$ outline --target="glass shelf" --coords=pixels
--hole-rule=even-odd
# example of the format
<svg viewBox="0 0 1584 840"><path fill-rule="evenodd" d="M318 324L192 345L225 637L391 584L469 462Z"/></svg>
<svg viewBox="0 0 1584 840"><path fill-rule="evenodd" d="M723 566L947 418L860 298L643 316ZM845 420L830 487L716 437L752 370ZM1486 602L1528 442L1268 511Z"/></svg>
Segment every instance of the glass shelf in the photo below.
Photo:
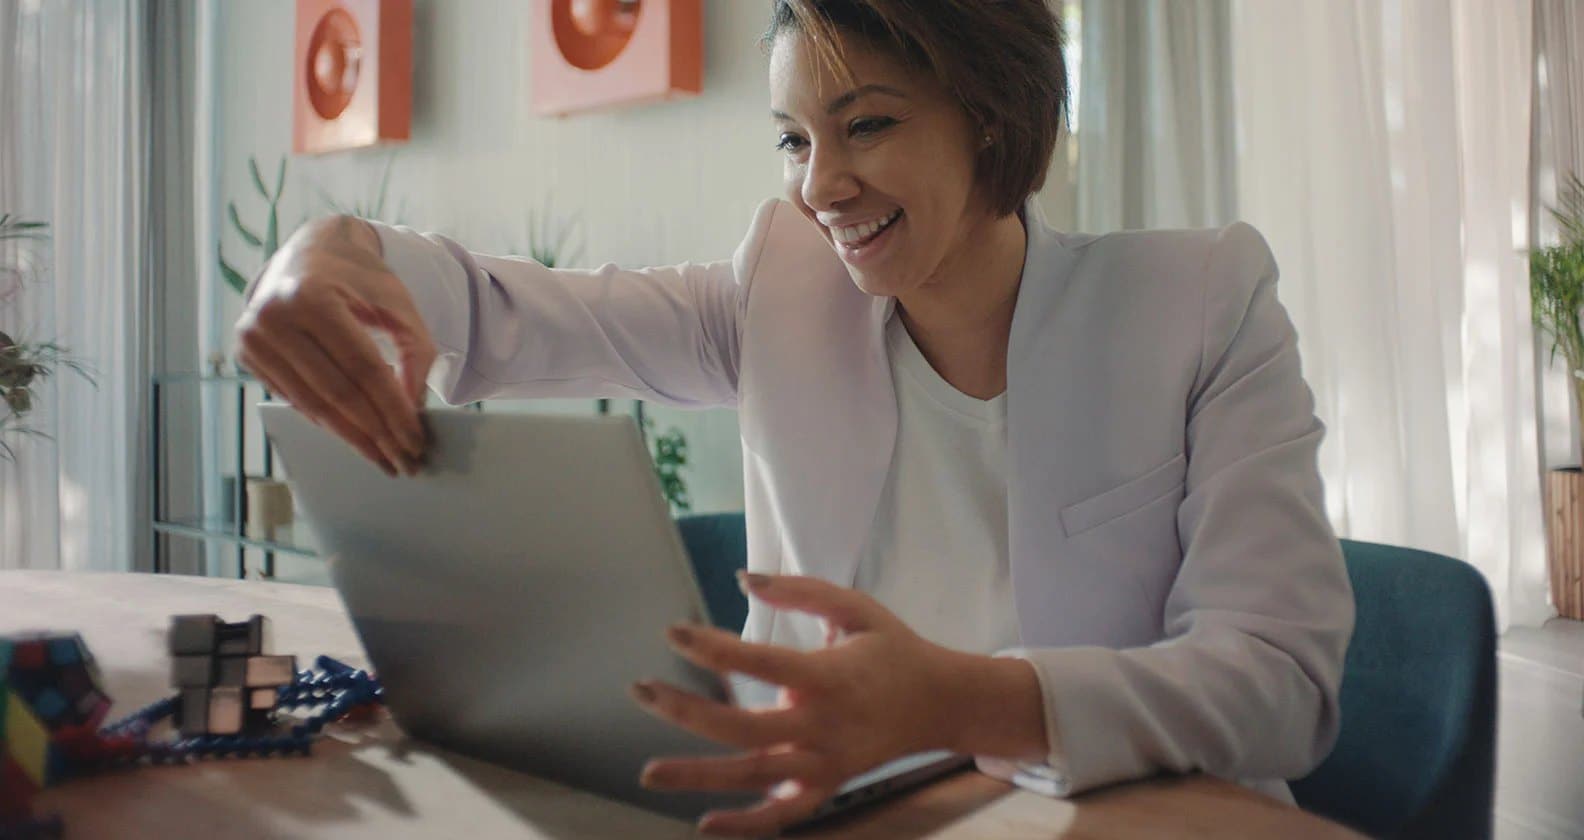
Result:
<svg viewBox="0 0 1584 840"><path fill-rule="evenodd" d="M220 375L195 372L173 372L169 373L156 374L151 378L155 384L162 385L186 384L237 385L261 385L260 381L248 374L240 374Z"/></svg>
<svg viewBox="0 0 1584 840"><path fill-rule="evenodd" d="M276 554L310 560L318 556L305 524L277 527L268 534L249 533L245 523L245 483L237 483L234 475L241 473L249 479L274 477L273 449L258 429L253 406L272 397L260 381L242 371L228 374L198 371L174 371L151 376L152 435L150 439L154 509L148 525L156 535L228 545L234 550L234 575L245 578L254 573L267 579L276 577ZM187 408L199 422L219 423L222 430L213 449L200 449L199 473L193 485L199 494L196 504L183 502L184 510L165 510L164 449L191 446L190 440L166 440L163 433L167 407L172 399L188 400L202 392L202 407ZM167 540L155 539L154 571L169 572ZM262 551L261 566L250 570L248 551ZM231 489L212 496L229 478ZM224 506L216 510L219 498Z"/></svg>
<svg viewBox="0 0 1584 840"><path fill-rule="evenodd" d="M288 525L274 527L272 535L248 534L246 525L239 529L234 523L218 518L178 518L173 520L155 521L152 526L156 532L193 538L221 541L249 548L311 558L319 557L311 532L306 523L298 521Z"/></svg>

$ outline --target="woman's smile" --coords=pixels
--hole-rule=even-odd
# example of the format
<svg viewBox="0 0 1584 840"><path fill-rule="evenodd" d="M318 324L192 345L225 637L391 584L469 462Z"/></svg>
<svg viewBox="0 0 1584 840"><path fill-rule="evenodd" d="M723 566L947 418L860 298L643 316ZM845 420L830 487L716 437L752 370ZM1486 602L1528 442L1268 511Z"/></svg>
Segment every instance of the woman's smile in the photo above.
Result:
<svg viewBox="0 0 1584 840"><path fill-rule="evenodd" d="M886 251L889 244L898 237L893 233L904 221L904 212L900 208L877 220L848 225L829 225L827 229L838 256L850 265L867 264L879 259Z"/></svg>

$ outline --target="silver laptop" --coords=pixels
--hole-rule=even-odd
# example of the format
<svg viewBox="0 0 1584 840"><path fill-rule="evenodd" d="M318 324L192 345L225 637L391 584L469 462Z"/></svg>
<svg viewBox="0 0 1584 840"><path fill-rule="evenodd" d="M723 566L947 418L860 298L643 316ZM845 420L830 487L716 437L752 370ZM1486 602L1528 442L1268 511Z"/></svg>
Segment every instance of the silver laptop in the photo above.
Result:
<svg viewBox="0 0 1584 840"><path fill-rule="evenodd" d="M692 818L711 808L750 803L758 796L649 791L636 781L649 757L728 752L726 748L691 735L643 713L627 695L632 681L653 677L717 700L733 698L730 684L676 656L665 643L663 629L678 621L708 622L706 607L636 425L629 417L575 417L428 411L432 442L425 469L416 478L389 478L352 448L282 403L260 404L264 427L284 463L301 512L312 526L397 723L412 737L670 815ZM970 759L946 753L928 753L901 759L853 780L816 815L816 819L963 767Z"/></svg>

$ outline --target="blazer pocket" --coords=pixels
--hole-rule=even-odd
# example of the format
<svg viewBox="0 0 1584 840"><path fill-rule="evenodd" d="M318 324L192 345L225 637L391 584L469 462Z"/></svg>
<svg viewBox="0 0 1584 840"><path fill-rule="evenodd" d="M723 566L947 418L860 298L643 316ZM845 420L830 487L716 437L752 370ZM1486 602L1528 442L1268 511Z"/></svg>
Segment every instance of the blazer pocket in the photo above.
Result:
<svg viewBox="0 0 1584 840"><path fill-rule="evenodd" d="M1185 455L1180 453L1167 462L1139 477L1128 481L1110 490L1063 508L1060 515L1065 536L1070 538L1132 512L1167 495L1180 487L1186 478L1187 462Z"/></svg>

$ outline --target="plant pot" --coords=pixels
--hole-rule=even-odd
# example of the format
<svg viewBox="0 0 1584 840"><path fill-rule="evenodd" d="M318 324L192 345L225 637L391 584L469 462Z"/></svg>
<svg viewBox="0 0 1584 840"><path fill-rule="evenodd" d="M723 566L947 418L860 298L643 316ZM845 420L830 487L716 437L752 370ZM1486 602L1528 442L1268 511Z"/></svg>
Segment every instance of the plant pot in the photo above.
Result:
<svg viewBox="0 0 1584 840"><path fill-rule="evenodd" d="M1577 620L1584 619L1584 470L1576 467L1549 470L1546 480L1546 504L1548 520L1548 566L1553 603L1562 617Z"/></svg>

